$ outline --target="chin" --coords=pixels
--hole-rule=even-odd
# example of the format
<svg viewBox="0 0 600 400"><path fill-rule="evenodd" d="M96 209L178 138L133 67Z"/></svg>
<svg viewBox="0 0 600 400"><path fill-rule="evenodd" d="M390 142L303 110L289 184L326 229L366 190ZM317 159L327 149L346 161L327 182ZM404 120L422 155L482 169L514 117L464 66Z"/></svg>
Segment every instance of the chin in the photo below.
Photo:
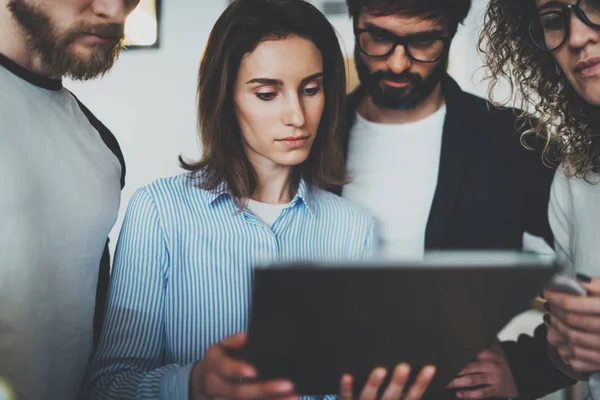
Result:
<svg viewBox="0 0 600 400"><path fill-rule="evenodd" d="M305 152L299 152L295 155L293 151L280 159L276 161L278 162L277 163L284 166L290 166L290 167L299 165L306 161L308 157L308 152L304 153Z"/></svg>
<svg viewBox="0 0 600 400"><path fill-rule="evenodd" d="M590 93L589 92L587 96L584 96L584 99L589 103L595 106L600 106L600 87L599 89L594 91Z"/></svg>

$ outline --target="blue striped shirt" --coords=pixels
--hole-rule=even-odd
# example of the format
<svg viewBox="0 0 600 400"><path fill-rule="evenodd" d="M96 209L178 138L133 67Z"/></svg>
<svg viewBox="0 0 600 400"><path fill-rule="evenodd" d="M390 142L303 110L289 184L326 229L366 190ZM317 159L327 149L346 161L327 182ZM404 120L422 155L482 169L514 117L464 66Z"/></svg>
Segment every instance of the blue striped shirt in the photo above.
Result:
<svg viewBox="0 0 600 400"><path fill-rule="evenodd" d="M99 347L91 363L84 390L85 399L188 399L189 376L195 362L202 359L207 349L227 336L245 331L247 327L252 273L252 267L260 263L289 260L319 261L360 260L372 256L376 246L375 221L361 210L347 201L330 193L309 187L302 180L296 195L270 228L247 209L240 211L224 184L214 192L198 188L198 182L187 174L160 180L138 190L130 201L117 246L107 307L106 320Z"/></svg>

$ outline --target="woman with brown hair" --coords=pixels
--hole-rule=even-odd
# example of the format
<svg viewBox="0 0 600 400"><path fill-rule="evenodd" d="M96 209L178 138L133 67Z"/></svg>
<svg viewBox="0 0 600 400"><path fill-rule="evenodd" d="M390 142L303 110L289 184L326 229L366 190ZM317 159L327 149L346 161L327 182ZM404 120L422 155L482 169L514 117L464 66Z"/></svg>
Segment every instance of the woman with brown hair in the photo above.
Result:
<svg viewBox="0 0 600 400"><path fill-rule="evenodd" d="M588 291L588 296L577 296L545 290L547 312L544 318L548 342L552 347L550 353L559 367L575 378L589 380L591 395L600 400L600 184L600 81L600 0L490 0L480 45L485 43L484 55L491 74L490 95L501 81L508 81L513 92L520 98L522 109L531 111L539 119L536 126L529 133L545 140L545 159L550 162L560 162L553 184L549 208L549 215L558 255L564 258L571 274L577 277L581 284Z"/></svg>
<svg viewBox="0 0 600 400"><path fill-rule="evenodd" d="M199 163L180 161L187 174L157 181L137 191L129 205L117 247L110 288L105 325L84 392L87 399L209 399L216 398L257 399L262 398L285 399L299 396L289 380L258 381L255 367L230 357L228 350L241 348L245 342L252 271L254 265L277 260L312 261L359 260L369 257L377 247L374 220L349 203L323 189L346 182L341 146L345 85L344 61L333 28L318 10L303 0L236 0L223 13L212 30L200 67L198 91L198 116L203 155ZM391 400L401 397L410 372L409 365L398 365L382 395ZM410 399L419 399L434 375L434 368L424 368L406 395ZM374 399L388 371L375 368L360 397L365 400ZM342 399L352 399L352 377L346 375L340 383Z"/></svg>

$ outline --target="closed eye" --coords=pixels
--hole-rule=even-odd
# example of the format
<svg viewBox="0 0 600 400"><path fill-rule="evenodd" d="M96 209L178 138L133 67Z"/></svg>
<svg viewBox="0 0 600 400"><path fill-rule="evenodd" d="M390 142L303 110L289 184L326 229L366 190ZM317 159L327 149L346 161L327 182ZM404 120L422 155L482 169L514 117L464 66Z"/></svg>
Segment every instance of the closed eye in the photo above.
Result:
<svg viewBox="0 0 600 400"><path fill-rule="evenodd" d="M277 96L277 93L275 92L269 92L265 93L256 93L256 96L261 100L265 101L269 101L273 99Z"/></svg>
<svg viewBox="0 0 600 400"><path fill-rule="evenodd" d="M303 90L305 95L312 96L316 95L318 93L322 90L321 86L315 86L317 87L306 88Z"/></svg>

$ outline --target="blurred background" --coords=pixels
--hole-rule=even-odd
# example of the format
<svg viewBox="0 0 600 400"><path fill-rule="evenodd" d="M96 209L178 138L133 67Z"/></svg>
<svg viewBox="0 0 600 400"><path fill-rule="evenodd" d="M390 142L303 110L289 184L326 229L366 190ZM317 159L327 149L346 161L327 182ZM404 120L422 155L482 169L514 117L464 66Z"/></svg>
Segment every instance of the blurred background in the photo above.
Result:
<svg viewBox="0 0 600 400"><path fill-rule="evenodd" d="M200 154L196 131L196 91L198 67L211 28L230 0L143 0L129 18L126 30L128 49L123 52L114 69L104 77L91 82L82 83L69 81L65 83L117 137L123 151L127 166L126 186L122 193L121 211L110 237L113 252L128 201L136 190L158 178L182 173L177 160L178 154L195 160ZM487 0L473 0L473 7L464 25L460 27L451 47L449 72L464 90L487 98L487 84L484 80L485 74L477 46ZM325 14L338 32L342 48L348 58L350 90L356 83L352 57L354 45L354 36L344 0L311 0ZM501 339L516 338L519 333L530 333L542 321L540 312L532 310L514 319L500 334ZM578 397L576 391L564 391L546 397L553 400ZM508 93L501 87L495 95L500 98Z"/></svg>

